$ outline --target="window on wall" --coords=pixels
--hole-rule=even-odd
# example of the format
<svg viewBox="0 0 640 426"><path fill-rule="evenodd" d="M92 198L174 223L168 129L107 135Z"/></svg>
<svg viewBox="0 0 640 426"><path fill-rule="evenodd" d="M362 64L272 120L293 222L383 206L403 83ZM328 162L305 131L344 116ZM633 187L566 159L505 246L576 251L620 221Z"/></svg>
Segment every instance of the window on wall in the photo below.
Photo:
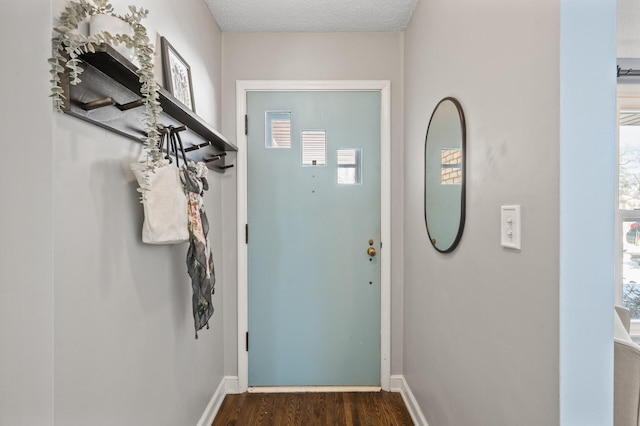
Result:
<svg viewBox="0 0 640 426"><path fill-rule="evenodd" d="M629 309L632 321L631 330L632 335L640 336L640 90L637 95L629 96L619 96L618 118L619 122L618 135L618 215L617 228L618 264L616 270L616 303Z"/></svg>

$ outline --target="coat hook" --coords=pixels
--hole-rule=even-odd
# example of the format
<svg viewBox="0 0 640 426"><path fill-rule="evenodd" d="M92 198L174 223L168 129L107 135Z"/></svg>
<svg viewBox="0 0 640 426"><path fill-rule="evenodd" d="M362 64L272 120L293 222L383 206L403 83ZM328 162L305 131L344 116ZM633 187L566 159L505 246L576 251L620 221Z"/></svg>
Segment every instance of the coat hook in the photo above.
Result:
<svg viewBox="0 0 640 426"><path fill-rule="evenodd" d="M143 105L144 103L145 102L141 99L134 101L123 104L119 104L117 103L115 104L117 108L121 111L125 111L131 109L136 108Z"/></svg>
<svg viewBox="0 0 640 426"><path fill-rule="evenodd" d="M105 97L107 98L100 99L93 101L81 104L80 105L80 106L83 110L88 111L95 109L101 108L103 107L115 105L117 103L110 97Z"/></svg>
<svg viewBox="0 0 640 426"><path fill-rule="evenodd" d="M226 152L222 152L222 153L214 155L213 157L203 160L206 162L211 162L219 160L223 157L227 155L227 153Z"/></svg>
<svg viewBox="0 0 640 426"><path fill-rule="evenodd" d="M214 166L210 168L210 169L215 171L224 173L225 170L231 168L235 166L232 163L231 165L219 166Z"/></svg>
<svg viewBox="0 0 640 426"><path fill-rule="evenodd" d="M192 147L185 148L185 152L188 152L197 150L211 145L212 144L208 141L206 142L201 144L190 146Z"/></svg>
<svg viewBox="0 0 640 426"><path fill-rule="evenodd" d="M159 124L158 127L158 131L163 134L168 133L176 133L181 132L185 130L187 130L187 128L184 124L178 127L174 127L173 125L166 126L166 125Z"/></svg>

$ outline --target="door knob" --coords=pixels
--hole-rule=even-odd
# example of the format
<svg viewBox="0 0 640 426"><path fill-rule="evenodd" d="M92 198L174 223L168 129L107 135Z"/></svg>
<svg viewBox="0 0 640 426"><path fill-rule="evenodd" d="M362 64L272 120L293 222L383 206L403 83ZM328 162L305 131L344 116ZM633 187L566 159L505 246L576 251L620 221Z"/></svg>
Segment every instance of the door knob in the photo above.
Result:
<svg viewBox="0 0 640 426"><path fill-rule="evenodd" d="M373 247L369 247L367 250L367 254L371 257L377 256L376 255L377 253L375 248Z"/></svg>

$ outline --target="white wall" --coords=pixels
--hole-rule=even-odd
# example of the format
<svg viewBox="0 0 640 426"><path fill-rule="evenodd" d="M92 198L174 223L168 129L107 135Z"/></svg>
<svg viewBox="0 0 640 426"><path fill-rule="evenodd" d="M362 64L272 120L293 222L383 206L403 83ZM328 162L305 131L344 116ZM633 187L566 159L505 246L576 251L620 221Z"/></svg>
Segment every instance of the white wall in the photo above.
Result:
<svg viewBox="0 0 640 426"><path fill-rule="evenodd" d="M529 2L449 0L419 1L405 36L405 237L404 374L431 426L558 425L559 411L558 343L559 205L559 6L557 0ZM452 254L438 254L428 241L423 212L424 139L430 115L439 100L446 96L456 97L463 107L467 122L467 195L466 226L458 247ZM500 205L520 204L522 208L522 251L513 251L500 247Z"/></svg>
<svg viewBox="0 0 640 426"><path fill-rule="evenodd" d="M0 104L3 139L3 153L0 157L0 245L0 425L53 425L53 271L52 168L51 102L48 98L49 84L48 64L51 11L49 0L0 0L0 48L5 58L0 86L5 101Z"/></svg>
<svg viewBox="0 0 640 426"><path fill-rule="evenodd" d="M137 199L135 182L128 165L137 159L142 145L69 116L56 114L53 120L53 207L55 279L55 423L62 425L195 425L223 376L223 253L222 188L226 183L220 174L209 172L211 187L205 198L218 277L210 330L203 329L195 341L191 305L192 290L185 263L187 246L151 246L140 243L142 208ZM204 3L199 0L180 2L146 0L135 3L151 11L145 23L159 53L159 36L164 35L191 66L197 113L216 128L220 122L221 33ZM118 11L126 13L129 1L111 1ZM54 16L58 16L66 0L53 0ZM47 48L48 36L38 41Z"/></svg>
<svg viewBox="0 0 640 426"><path fill-rule="evenodd" d="M613 6L608 1L581 2L546 0L535 2L439 0L419 3L405 36L405 237L404 374L430 425L611 425L611 284L612 254L613 206L614 88L601 69L613 66ZM467 222L459 247L451 255L439 255L428 243L422 208L424 136L430 115L438 100L446 95L459 98L467 119ZM500 204L522 205L522 251L501 249L499 234Z"/></svg>
<svg viewBox="0 0 640 426"><path fill-rule="evenodd" d="M403 190L402 97L403 33L223 33L223 94L222 131L234 141L236 136L235 95L235 80L391 80L391 132L392 156L391 160L392 190L391 266L392 282L392 335L391 374L400 374L402 370L402 249L402 196ZM229 375L237 375L237 300L235 291L228 287L225 296L225 372ZM235 259L226 256L224 280L229 283L236 282ZM224 212L225 222L230 222L236 218L235 205L228 204ZM228 250L236 245L236 235L225 235L224 247ZM224 196L232 196L230 192Z"/></svg>

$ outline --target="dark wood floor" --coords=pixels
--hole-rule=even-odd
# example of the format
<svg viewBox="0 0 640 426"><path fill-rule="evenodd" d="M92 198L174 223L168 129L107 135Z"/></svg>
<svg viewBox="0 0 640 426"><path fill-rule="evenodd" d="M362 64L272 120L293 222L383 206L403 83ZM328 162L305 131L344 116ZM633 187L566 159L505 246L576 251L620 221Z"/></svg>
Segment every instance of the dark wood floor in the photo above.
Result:
<svg viewBox="0 0 640 426"><path fill-rule="evenodd" d="M350 426L409 426L413 424L400 393L382 392L310 393L248 393L226 396L212 426L248 426L261 425L284 426L312 426L321 425Z"/></svg>

